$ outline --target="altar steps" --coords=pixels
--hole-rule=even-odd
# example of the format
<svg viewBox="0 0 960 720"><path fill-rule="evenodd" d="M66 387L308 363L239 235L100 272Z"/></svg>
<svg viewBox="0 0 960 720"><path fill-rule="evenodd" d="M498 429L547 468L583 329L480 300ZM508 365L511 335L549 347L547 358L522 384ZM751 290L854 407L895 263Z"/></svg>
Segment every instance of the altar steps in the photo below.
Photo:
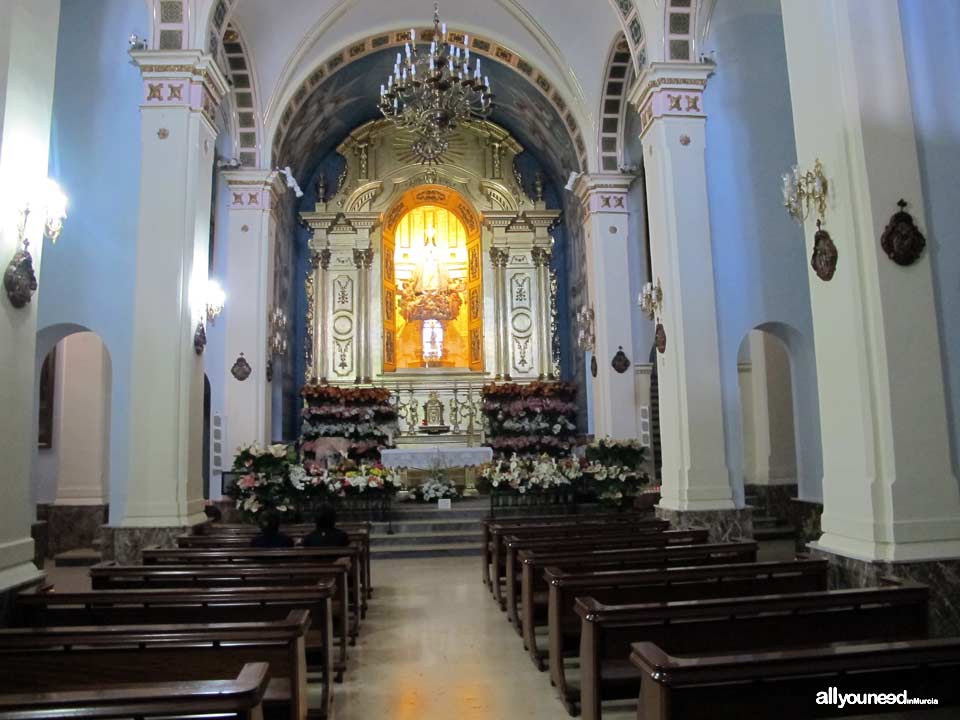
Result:
<svg viewBox="0 0 960 720"><path fill-rule="evenodd" d="M481 520L489 511L489 500L485 498L454 501L450 510L441 510L434 504L399 503L393 507L392 523L374 522L370 538L372 559L447 557L451 556L476 557L480 554L481 534Z"/></svg>

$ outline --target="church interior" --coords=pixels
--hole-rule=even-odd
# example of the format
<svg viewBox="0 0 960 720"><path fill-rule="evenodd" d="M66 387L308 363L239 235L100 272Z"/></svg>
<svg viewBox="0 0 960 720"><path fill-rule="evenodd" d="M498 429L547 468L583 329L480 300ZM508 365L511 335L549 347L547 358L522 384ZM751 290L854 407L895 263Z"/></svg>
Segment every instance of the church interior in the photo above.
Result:
<svg viewBox="0 0 960 720"><path fill-rule="evenodd" d="M0 718L295 718L434 720L960 718L960 262L960 2L953 0L239 0L0 0L0 402Z"/></svg>

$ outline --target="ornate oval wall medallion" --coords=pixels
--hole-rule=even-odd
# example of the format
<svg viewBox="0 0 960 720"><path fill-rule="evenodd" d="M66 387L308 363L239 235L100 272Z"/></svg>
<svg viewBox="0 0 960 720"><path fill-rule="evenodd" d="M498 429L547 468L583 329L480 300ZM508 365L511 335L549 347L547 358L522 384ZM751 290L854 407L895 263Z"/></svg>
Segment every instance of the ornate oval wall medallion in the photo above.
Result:
<svg viewBox="0 0 960 720"><path fill-rule="evenodd" d="M926 242L925 238L916 226L913 217L905 211L907 204L902 198L898 203L900 210L892 216L881 237L881 246L890 259L897 264L903 266L908 266L914 263L920 256L925 248Z"/></svg>
<svg viewBox="0 0 960 720"><path fill-rule="evenodd" d="M622 346L619 346L618 351L614 356L611 362L611 366L619 373L622 374L630 368L631 362L623 350Z"/></svg>
<svg viewBox="0 0 960 720"><path fill-rule="evenodd" d="M662 323L658 323L655 332L655 344L657 351L661 354L665 353L667 340L665 329Z"/></svg>
<svg viewBox="0 0 960 720"><path fill-rule="evenodd" d="M194 349L196 354L199 355L203 353L207 342L204 326L202 322L198 322L194 337Z"/></svg>
<svg viewBox="0 0 960 720"><path fill-rule="evenodd" d="M231 374L239 381L244 382L250 375L253 370L241 352L231 368Z"/></svg>
<svg viewBox="0 0 960 720"><path fill-rule="evenodd" d="M819 219L817 223L818 230L815 236L814 248L811 259L811 266L821 280L830 281L834 276L838 260L838 251L828 232L822 229Z"/></svg>
<svg viewBox="0 0 960 720"><path fill-rule="evenodd" d="M591 357L590 370L592 377L596 378L598 373L598 364L595 355Z"/></svg>
<svg viewBox="0 0 960 720"><path fill-rule="evenodd" d="M6 269L3 280L4 288L13 307L18 309L24 307L31 299L38 286L37 280L33 266L32 257L26 248L16 252Z"/></svg>

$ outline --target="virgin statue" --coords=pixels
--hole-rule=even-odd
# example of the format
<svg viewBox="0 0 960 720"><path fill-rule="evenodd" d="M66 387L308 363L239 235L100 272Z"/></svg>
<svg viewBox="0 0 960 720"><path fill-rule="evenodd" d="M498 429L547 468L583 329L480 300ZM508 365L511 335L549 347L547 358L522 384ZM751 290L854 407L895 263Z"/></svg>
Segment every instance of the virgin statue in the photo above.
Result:
<svg viewBox="0 0 960 720"><path fill-rule="evenodd" d="M441 258L436 243L435 232L433 228L428 228L424 241L425 248L422 263L412 271L411 288L414 294L435 293L446 293L450 285L450 277L445 263Z"/></svg>

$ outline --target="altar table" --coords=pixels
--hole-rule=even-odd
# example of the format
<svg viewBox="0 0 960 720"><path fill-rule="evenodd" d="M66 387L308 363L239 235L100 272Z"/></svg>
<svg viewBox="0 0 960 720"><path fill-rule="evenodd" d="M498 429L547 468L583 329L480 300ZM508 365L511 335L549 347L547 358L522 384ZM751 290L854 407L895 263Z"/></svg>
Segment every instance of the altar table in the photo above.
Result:
<svg viewBox="0 0 960 720"><path fill-rule="evenodd" d="M473 467L491 462L493 458L493 450L489 447L449 448L430 447L428 448L407 448L387 449L381 451L381 462L385 467L430 470Z"/></svg>
<svg viewBox="0 0 960 720"><path fill-rule="evenodd" d="M385 467L411 470L439 471L454 468L464 468L465 487L463 493L464 497L473 497L478 494L475 485L475 473L472 468L491 462L493 458L493 450L489 447L430 447L426 448L407 448L387 449L381 451L381 462Z"/></svg>

